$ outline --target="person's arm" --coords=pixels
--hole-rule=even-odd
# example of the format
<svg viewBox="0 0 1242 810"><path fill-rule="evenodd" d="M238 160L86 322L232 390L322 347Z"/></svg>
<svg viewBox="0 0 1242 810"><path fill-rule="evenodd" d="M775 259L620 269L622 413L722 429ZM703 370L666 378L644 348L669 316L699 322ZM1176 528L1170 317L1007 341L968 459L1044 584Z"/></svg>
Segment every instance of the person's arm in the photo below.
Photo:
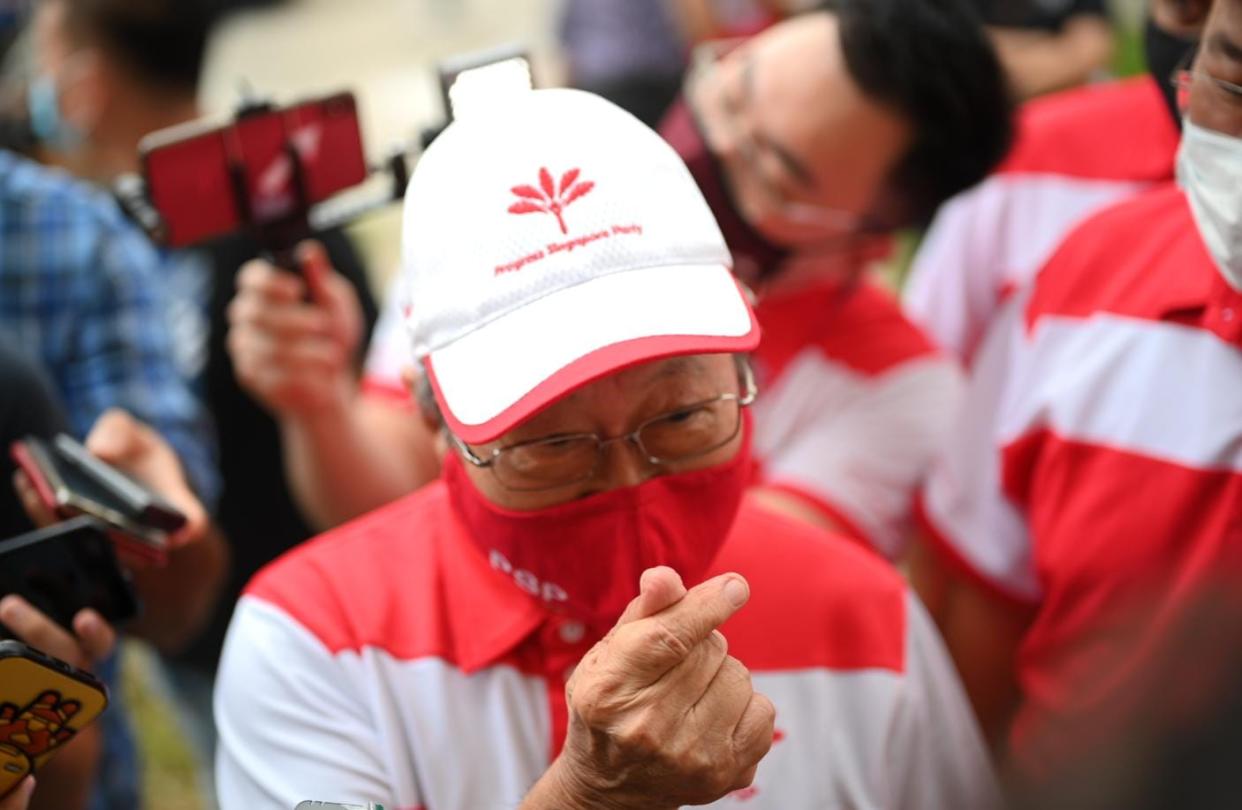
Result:
<svg viewBox="0 0 1242 810"><path fill-rule="evenodd" d="M924 539L915 542L909 558L909 575L912 584L939 630L985 737L994 750L1001 750L1020 695L1016 674L1016 658L1020 644L1033 619L1035 610L1012 599L1005 599L964 574Z"/></svg>
<svg viewBox="0 0 1242 810"><path fill-rule="evenodd" d="M92 430L85 445L94 455L138 479L157 491L187 517L187 525L171 539L168 564L160 568L139 568L134 571L135 585L144 602L144 613L128 628L133 635L148 640L163 652L174 652L194 639L209 619L227 575L229 557L227 544L218 529L211 523L203 506L192 491L170 446L151 428L140 423L123 411L113 410L103 415Z"/></svg>
<svg viewBox="0 0 1242 810"><path fill-rule="evenodd" d="M1059 32L1047 33L1008 28L992 28L992 37L1016 94L1023 99L1084 84L1095 74L1108 66L1113 54L1113 32L1106 17L1094 14L1078 14L1067 20Z"/></svg>
<svg viewBox="0 0 1242 810"><path fill-rule="evenodd" d="M281 426L286 470L300 507L319 528L330 528L411 492L435 476L434 440L415 409L381 396L363 394L353 361L361 334L361 311L354 290L328 265L322 249L310 243L300 251L304 279L260 261L249 263L239 276L237 295L229 309L229 348L240 384L274 413Z"/></svg>
<svg viewBox="0 0 1242 810"><path fill-rule="evenodd" d="M906 654L900 695L888 728L887 769L893 778L886 806L903 810L938 810L951 807L963 810L992 810L1003 806L995 768L954 668L932 623L916 596L907 595Z"/></svg>
<svg viewBox="0 0 1242 810"><path fill-rule="evenodd" d="M93 454L157 491L187 517L187 525L170 539L168 565L160 567L140 566L131 571L135 587L143 605L143 614L127 628L132 635L150 641L163 652L174 652L194 638L209 618L227 574L228 562L227 544L209 520L204 507L192 491L171 448L155 431L121 410L111 410L103 414L92 429L85 445ZM36 524L47 526L58 521L41 501L24 473L15 474L14 484L27 511Z"/></svg>
<svg viewBox="0 0 1242 810"><path fill-rule="evenodd" d="M436 476L439 464L434 449L435 439L414 407L405 407L382 397L358 393L331 408L289 415L280 420L287 472L303 510L319 529L328 529L380 507L412 492Z"/></svg>
<svg viewBox="0 0 1242 810"><path fill-rule="evenodd" d="M781 412L780 418L799 420L782 443L763 458L763 478L751 494L769 509L855 538L891 560L899 557L903 550L914 492L950 429L962 399L963 379L956 362L946 357L930 356L903 364L878 378L866 379L827 359L803 365L771 391L765 407ZM815 402L814 409L799 406L805 402Z"/></svg>
<svg viewBox="0 0 1242 810"><path fill-rule="evenodd" d="M1015 664L1017 650L1041 600L1042 589L1034 561L1034 539L1025 506L1028 495L1024 488L1032 477L1029 466L1037 454L1007 452L1021 435L1014 428L1013 415L1032 382L1025 376L1030 372L1024 318L1026 295L1020 295L1006 304L979 350L965 400L956 425L933 465L919 498L921 528L909 557L911 582L938 625L988 740L997 745L1002 742L1019 695Z"/></svg>

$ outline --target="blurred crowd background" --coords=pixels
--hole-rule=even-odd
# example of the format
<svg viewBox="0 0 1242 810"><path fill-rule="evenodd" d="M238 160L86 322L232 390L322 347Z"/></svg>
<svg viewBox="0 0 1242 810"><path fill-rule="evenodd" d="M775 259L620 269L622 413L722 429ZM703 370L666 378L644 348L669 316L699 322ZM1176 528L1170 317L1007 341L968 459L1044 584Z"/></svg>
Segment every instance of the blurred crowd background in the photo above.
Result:
<svg viewBox="0 0 1242 810"><path fill-rule="evenodd" d="M347 7L333 0L218 0L219 19L206 58L200 93L203 110L212 115L230 115L247 92L285 102L335 89L351 89L359 99L363 135L373 160L419 136L424 129L442 124L444 114L434 64L446 58L511 44L528 50L537 82L548 87L567 83L571 76L571 59L564 40L566 0L359 0ZM1114 48L1102 55L1095 79L1141 72L1144 0L1110 0L1105 4ZM351 229L378 290L383 290L398 266L400 211L397 206L357 224ZM719 5L719 28L700 20L700 36L707 40L725 33L747 33L773 20L778 8L798 9L808 4L795 0L723 2L691 0L683 5L701 14ZM1057 9L1073 5L1070 1L1002 0L988 5L998 19L1015 19L1043 6Z"/></svg>

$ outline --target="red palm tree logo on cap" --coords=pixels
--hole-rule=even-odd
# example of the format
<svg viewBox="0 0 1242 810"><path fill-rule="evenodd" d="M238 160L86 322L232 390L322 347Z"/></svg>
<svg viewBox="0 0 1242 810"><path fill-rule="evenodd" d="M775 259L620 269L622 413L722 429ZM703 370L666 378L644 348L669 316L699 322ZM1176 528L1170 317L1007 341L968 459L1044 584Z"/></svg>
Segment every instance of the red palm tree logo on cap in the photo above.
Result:
<svg viewBox="0 0 1242 810"><path fill-rule="evenodd" d="M539 176L540 189L527 184L515 186L510 191L520 199L507 209L512 214L544 213L555 215L562 234L568 234L563 215L565 208L591 191L595 184L591 181L577 182L581 171L576 168L569 170L561 177L559 185L555 184L552 175L546 167L540 169Z"/></svg>

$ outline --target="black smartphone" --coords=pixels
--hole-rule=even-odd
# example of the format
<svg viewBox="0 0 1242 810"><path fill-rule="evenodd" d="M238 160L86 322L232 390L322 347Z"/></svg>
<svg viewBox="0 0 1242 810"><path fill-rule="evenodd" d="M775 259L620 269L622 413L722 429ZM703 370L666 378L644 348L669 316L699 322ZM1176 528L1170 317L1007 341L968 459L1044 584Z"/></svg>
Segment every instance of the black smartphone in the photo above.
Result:
<svg viewBox="0 0 1242 810"><path fill-rule="evenodd" d="M131 584L119 564L106 524L87 515L0 542L0 596L18 594L61 626L71 629L74 616L82 609L93 608L111 623L119 625L138 616L138 601ZM0 626L0 632L7 637L13 635Z"/></svg>
<svg viewBox="0 0 1242 810"><path fill-rule="evenodd" d="M158 563L166 560L168 535L182 528L187 522L185 515L152 490L97 458L71 437L61 434L50 442L31 436L13 445L11 455L30 480L44 505L63 519L85 514L105 522L117 532L115 539L125 550Z"/></svg>

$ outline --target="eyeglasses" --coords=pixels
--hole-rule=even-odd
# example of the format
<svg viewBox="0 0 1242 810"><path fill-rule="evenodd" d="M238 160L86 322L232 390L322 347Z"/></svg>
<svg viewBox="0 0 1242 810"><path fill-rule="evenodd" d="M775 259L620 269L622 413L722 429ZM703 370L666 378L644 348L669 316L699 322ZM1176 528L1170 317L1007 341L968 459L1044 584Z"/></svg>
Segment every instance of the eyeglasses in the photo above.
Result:
<svg viewBox="0 0 1242 810"><path fill-rule="evenodd" d="M1199 68L1194 65L1194 52L1188 54L1169 79L1174 90L1178 110L1184 114L1189 106L1189 95L1196 76L1205 79L1224 93L1231 103L1242 106L1242 86L1216 77Z"/></svg>
<svg viewBox="0 0 1242 810"><path fill-rule="evenodd" d="M747 59L742 64L742 79L721 92L720 115L715 118L723 128L724 141L735 148L747 173L755 178L754 186L761 191L781 219L802 228L822 234L838 236L881 230L871 218L846 210L791 200L784 188L788 178L796 178L804 172L789 165L794 162L780 150L766 143L747 122L753 94L753 60ZM703 43L695 49L686 82L688 100L696 97L693 88L719 74L722 60L745 40L730 39Z"/></svg>
<svg viewBox="0 0 1242 810"><path fill-rule="evenodd" d="M742 409L752 404L757 396L757 387L749 363L739 360L739 381L742 393L724 393L711 399L687 405L648 420L626 435L606 439L594 433L558 435L492 449L486 458L482 458L459 438L450 433L450 438L465 460L476 467L490 469L502 486L513 491L532 492L568 487L591 479L599 469L607 446L621 442L631 442L647 462L655 466L675 466L707 456L730 443L740 432Z"/></svg>

